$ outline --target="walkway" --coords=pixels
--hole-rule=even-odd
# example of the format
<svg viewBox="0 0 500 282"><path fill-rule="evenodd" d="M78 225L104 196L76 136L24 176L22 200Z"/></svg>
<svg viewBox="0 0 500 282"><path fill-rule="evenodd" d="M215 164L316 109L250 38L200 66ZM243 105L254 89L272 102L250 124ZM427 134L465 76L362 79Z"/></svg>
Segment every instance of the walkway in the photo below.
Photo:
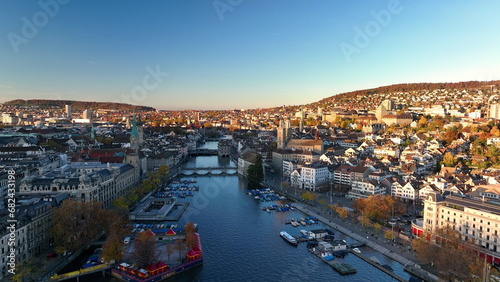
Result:
<svg viewBox="0 0 500 282"><path fill-rule="evenodd" d="M58 273L51 277L52 282L53 281L62 281L75 278L79 281L79 277L90 274L98 272L103 272L108 269L109 269L113 266L109 264L100 264L102 265L98 265L91 267L63 274L58 275Z"/></svg>

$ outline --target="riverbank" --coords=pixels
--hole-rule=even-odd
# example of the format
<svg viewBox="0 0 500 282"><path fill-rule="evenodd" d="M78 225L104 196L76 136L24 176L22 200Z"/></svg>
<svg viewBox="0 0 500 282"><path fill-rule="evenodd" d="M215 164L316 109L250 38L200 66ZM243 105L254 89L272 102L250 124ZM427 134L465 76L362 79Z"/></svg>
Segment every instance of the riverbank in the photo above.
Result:
<svg viewBox="0 0 500 282"><path fill-rule="evenodd" d="M404 253L401 249L394 251L371 240L370 241L370 236L359 235L358 230L352 229L353 226L347 222L331 216L322 214L321 211L314 207L309 206L305 204L297 202L294 205L297 209L306 214L311 216L315 216L319 220L330 227L351 237L361 243L363 243L367 246L404 265L406 271L426 281L439 281L438 277L428 271L421 269L419 265L407 257L414 257L410 252ZM396 251L400 251L399 255Z"/></svg>

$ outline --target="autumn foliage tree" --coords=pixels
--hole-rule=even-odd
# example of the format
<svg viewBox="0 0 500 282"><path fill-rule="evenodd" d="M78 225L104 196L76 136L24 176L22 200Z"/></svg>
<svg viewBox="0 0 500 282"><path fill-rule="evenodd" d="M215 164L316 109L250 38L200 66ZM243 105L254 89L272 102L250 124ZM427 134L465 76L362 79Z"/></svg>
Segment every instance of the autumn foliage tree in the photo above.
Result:
<svg viewBox="0 0 500 282"><path fill-rule="evenodd" d="M389 195L373 195L366 199L362 198L356 199L353 205L354 209L359 213L367 217L372 220L381 221L385 221L389 219L393 215L391 214L397 215L405 213L405 207L400 201Z"/></svg>
<svg viewBox="0 0 500 282"><path fill-rule="evenodd" d="M156 238L154 234L150 234L146 231L141 231L138 235L135 241L134 248L134 257L137 264L139 268L144 268L154 263L157 258L156 249Z"/></svg>
<svg viewBox="0 0 500 282"><path fill-rule="evenodd" d="M479 278L483 276L484 261L475 255L475 247L472 242L462 241L460 233L449 226L437 229L434 233L426 232L419 237L414 239L411 244L412 247L416 252L417 257L422 263L427 264L435 265L439 272L439 277L447 281L455 281L459 280L472 281L484 281Z"/></svg>
<svg viewBox="0 0 500 282"><path fill-rule="evenodd" d="M198 241L195 234L196 233L196 229L195 225L191 222L190 222L185 225L186 240L186 244L189 249L191 249L195 247L198 243Z"/></svg>
<svg viewBox="0 0 500 282"><path fill-rule="evenodd" d="M338 204L333 204L335 205L330 205L330 207L333 211L337 213L340 218L345 219L348 217L348 210L346 208L342 207Z"/></svg>
<svg viewBox="0 0 500 282"><path fill-rule="evenodd" d="M107 261L113 261L111 260L119 261L123 256L123 251L124 243L122 239L124 237L128 234L130 234L130 224L125 213L124 213L119 210L116 209L112 210L103 210L101 213L101 220L103 223L105 233L107 237L103 247L102 257Z"/></svg>
<svg viewBox="0 0 500 282"><path fill-rule="evenodd" d="M105 262L118 261L120 261L123 257L123 251L124 243L121 236L119 236L115 233L112 233L112 234L108 236L104 244L103 245L103 250L101 255Z"/></svg>
<svg viewBox="0 0 500 282"><path fill-rule="evenodd" d="M310 191L308 191L304 192L301 196L301 198L307 201L313 201L317 199L318 197L319 196L315 194Z"/></svg>
<svg viewBox="0 0 500 282"><path fill-rule="evenodd" d="M458 162L456 158L450 153L452 152L446 152L443 158L443 164L447 167L454 167Z"/></svg>
<svg viewBox="0 0 500 282"><path fill-rule="evenodd" d="M102 206L100 202L85 202L75 201L71 199L67 199L62 203L60 207L54 210L52 216L52 221L54 224L52 230L54 237L56 247L60 247L65 250L70 251L74 251L82 246L91 242L103 230L102 223L99 221L102 210Z"/></svg>

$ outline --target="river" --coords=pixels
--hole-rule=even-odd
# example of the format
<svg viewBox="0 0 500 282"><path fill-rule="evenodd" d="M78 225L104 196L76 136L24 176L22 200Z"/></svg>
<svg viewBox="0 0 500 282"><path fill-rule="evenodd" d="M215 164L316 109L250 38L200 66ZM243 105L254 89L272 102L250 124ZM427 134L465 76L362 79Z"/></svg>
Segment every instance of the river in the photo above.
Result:
<svg viewBox="0 0 500 282"><path fill-rule="evenodd" d="M290 245L279 236L279 231L286 231L293 235L299 235L299 229L311 229L328 228L321 223L312 227L293 227L284 223L290 219L304 217L303 213L296 211L267 213L260 208L269 205L273 202L261 202L246 193L246 180L236 175L226 175L222 176L187 176L180 179L195 179L201 190L194 197L179 200L192 202L179 221L180 226L189 221L197 223L202 242L204 265L175 277L170 281L329 281L335 280L352 281L397 281L368 263L351 254L347 254L343 260L358 269L356 274L342 276L308 251L304 242L297 247ZM221 167L237 166L228 159L215 156L201 156L188 159L182 168ZM376 257L381 263L391 266L397 274L408 280L410 275L404 271L402 265L367 247L360 247L361 253L369 257ZM345 239L349 244L352 240L337 231L336 239ZM95 277L91 281L117 281L112 278ZM215 148L217 142L207 142L204 148Z"/></svg>

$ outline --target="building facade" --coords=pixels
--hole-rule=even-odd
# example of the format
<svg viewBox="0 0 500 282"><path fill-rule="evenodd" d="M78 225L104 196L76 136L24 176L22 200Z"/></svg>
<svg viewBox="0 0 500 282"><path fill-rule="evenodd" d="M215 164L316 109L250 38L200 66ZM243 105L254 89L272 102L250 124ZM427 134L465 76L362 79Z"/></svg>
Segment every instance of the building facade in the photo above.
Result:
<svg viewBox="0 0 500 282"><path fill-rule="evenodd" d="M66 167L41 176L35 176L27 175L21 180L19 195L41 194L46 195L65 193L83 202L98 201L103 202L103 207L110 207L113 200L123 195L135 185L139 180L134 167L128 164L73 163L70 167Z"/></svg>
<svg viewBox="0 0 500 282"><path fill-rule="evenodd" d="M423 231L435 232L439 228L443 228L448 226L459 232L463 240L470 241L499 256L500 246L500 205L493 201L485 201L477 200L467 197L451 195L444 198L438 193L432 192L428 194L427 198L424 202L424 212Z"/></svg>

